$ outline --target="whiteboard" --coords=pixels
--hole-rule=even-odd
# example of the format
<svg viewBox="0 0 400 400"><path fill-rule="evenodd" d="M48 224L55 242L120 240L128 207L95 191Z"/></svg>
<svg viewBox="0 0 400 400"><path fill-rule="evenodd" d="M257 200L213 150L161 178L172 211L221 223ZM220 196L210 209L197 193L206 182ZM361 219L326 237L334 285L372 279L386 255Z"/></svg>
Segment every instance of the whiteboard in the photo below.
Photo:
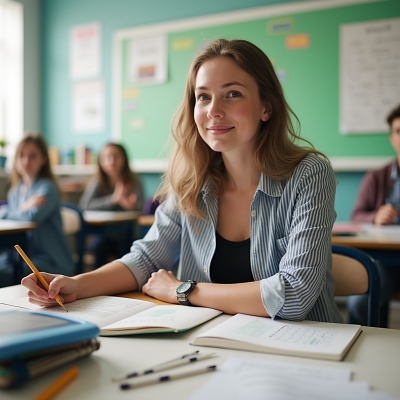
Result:
<svg viewBox="0 0 400 400"><path fill-rule="evenodd" d="M387 132L388 128L386 118L390 111L400 103L400 18L394 19L384 19L376 21L341 25L340 30L340 132L346 134L378 133Z"/></svg>

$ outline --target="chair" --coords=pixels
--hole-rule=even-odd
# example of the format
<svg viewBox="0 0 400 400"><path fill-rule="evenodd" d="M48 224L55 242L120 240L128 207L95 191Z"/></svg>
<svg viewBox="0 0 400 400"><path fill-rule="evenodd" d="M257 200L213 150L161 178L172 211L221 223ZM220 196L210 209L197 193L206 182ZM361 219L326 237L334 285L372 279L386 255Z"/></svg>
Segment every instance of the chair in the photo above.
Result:
<svg viewBox="0 0 400 400"><path fill-rule="evenodd" d="M344 296L368 293L368 326L379 327L379 277L375 260L363 251L355 248L339 245L332 245L332 269L335 285L335 296Z"/></svg>
<svg viewBox="0 0 400 400"><path fill-rule="evenodd" d="M74 243L74 249L76 256L75 264L76 268L76 273L79 274L83 272L83 259L85 244L85 223L81 209L73 203L62 201L61 204L61 214L64 233L68 236L72 236Z"/></svg>

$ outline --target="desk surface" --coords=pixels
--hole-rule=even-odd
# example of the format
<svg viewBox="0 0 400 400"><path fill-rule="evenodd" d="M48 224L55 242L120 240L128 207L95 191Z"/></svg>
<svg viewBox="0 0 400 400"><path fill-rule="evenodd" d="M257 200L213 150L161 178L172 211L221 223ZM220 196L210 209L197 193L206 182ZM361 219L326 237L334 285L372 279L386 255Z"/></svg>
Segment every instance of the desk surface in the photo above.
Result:
<svg viewBox="0 0 400 400"><path fill-rule="evenodd" d="M108 225L117 223L128 222L136 221L141 214L141 212L137 211L84 211L83 215L85 222L89 225Z"/></svg>
<svg viewBox="0 0 400 400"><path fill-rule="evenodd" d="M21 221L9 220L0 219L0 235L7 234L12 234L24 232L37 229L37 224L32 222L25 221Z"/></svg>
<svg viewBox="0 0 400 400"><path fill-rule="evenodd" d="M211 375L205 374L179 380L163 383L122 392L115 383L110 382L112 377L138 369L142 369L197 349L207 352L216 351L218 355L212 362L220 365L229 355L257 358L268 360L338 368L350 368L353 373L353 381L368 381L373 390L400 396L399 372L400 368L400 330L364 327L362 333L342 362L330 361L221 349L204 348L188 344L194 337L227 319L229 315L222 315L190 331L177 334L153 334L130 337L100 337L101 348L88 358L77 361L72 365L77 365L80 371L79 377L69 385L58 395L57 400L118 399L175 399L180 392L183 396L178 398L185 399L209 379ZM67 365L36 379L19 389L0 392L2 400L31 398L40 392L71 366ZM0 301L26 296L26 291L21 285L0 289ZM209 359L198 362L208 366ZM0 309L10 309L10 307L0 304Z"/></svg>
<svg viewBox="0 0 400 400"><path fill-rule="evenodd" d="M154 215L142 215L138 217L138 224L141 226L145 227L149 227L154 223L155 217Z"/></svg>
<svg viewBox="0 0 400 400"><path fill-rule="evenodd" d="M332 236L332 243L337 244L351 246L364 249L391 250L400 250L400 226L376 226L372 224L359 224L361 225L351 224L350 227L360 227L359 232L355 229L351 231L351 235L347 236L335 235L335 233ZM336 225L340 227L340 224ZM333 230L335 231L335 226Z"/></svg>

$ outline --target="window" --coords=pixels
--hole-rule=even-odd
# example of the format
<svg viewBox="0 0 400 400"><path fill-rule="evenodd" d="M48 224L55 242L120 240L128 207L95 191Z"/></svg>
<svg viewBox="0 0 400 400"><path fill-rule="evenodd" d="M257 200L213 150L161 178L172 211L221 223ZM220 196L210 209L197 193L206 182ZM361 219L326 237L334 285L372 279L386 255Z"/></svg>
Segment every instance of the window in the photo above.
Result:
<svg viewBox="0 0 400 400"><path fill-rule="evenodd" d="M21 4L10 0L0 0L0 139L4 139L9 143L4 154L9 158L13 157L16 145L23 135L23 8Z"/></svg>

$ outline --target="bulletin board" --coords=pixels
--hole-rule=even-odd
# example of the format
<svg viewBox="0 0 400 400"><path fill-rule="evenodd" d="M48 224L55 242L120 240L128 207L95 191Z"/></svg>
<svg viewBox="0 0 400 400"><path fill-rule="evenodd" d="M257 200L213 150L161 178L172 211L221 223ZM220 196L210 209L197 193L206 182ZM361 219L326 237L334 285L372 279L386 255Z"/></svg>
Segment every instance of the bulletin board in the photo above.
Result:
<svg viewBox="0 0 400 400"><path fill-rule="evenodd" d="M170 139L170 125L174 114L182 99L188 70L191 62L200 49L215 38L244 39L251 41L263 50L271 60L283 87L288 102L301 122L301 135L332 159L339 158L350 168L355 159L363 159L366 164L374 157L388 158L394 155L387 136L387 130L354 135L341 133L340 120L340 30L342 25L370 21L378 21L400 17L400 2L396 0L369 1L363 0L326 0L322 1L298 2L275 6L269 6L127 29L116 32L114 38L113 89L113 138L122 142L136 161L147 164L149 169L162 169L168 156ZM163 34L166 38L167 60L167 78L162 84L132 84L129 75L131 41L140 38L149 38ZM388 104L388 112L397 104Z"/></svg>

